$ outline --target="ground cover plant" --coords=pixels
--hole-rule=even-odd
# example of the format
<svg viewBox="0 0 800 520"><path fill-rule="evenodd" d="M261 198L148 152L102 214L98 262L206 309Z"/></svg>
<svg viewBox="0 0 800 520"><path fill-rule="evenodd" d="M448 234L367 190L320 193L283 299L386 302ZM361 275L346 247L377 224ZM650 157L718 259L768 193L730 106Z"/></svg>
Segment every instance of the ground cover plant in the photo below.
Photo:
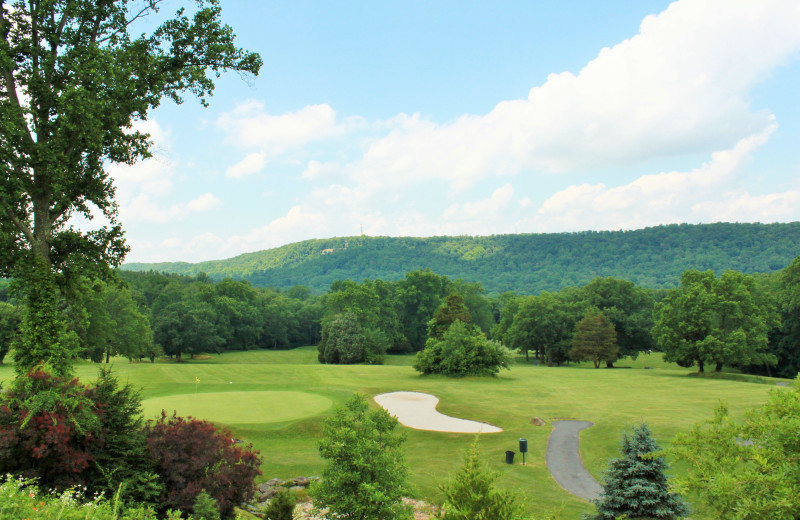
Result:
<svg viewBox="0 0 800 520"><path fill-rule="evenodd" d="M288 351L253 351L228 353L182 363L131 363L120 357L111 363L119 380L142 388L143 399L196 396L201 404L205 393L244 392L304 392L329 398L333 407L305 416L272 423L254 412L226 425L234 437L254 444L264 458L262 479L319 475L324 465L316 446L322 435L322 420L357 391L369 396L391 391L418 391L436 395L440 400L438 410L448 415L485 421L505 428L503 432L481 436L481 458L491 470L501 473L496 482L498 488L518 491L528 514L540 516L556 509L565 520L594 511L592 505L565 492L550 476L543 460L550 428L531 425L533 416L549 421L566 418L593 421L595 425L581 433L581 456L591 473L599 480L611 459L617 457L621 432L646 420L659 444L666 448L675 434L689 431L695 423L710 418L721 399L728 403L731 416L740 418L744 411L765 403L775 380L763 377L768 384L697 376L695 371L664 362L658 354L641 354L635 361L623 360L616 364L619 368L594 370L592 362L552 368L519 362L496 377L470 377L455 379L437 375L421 376L412 369L413 356L387 356L385 366L319 365L315 346ZM409 478L413 495L440 503L444 498L438 487L457 471L473 435L416 431L399 426L408 435L403 450L409 469ZM504 451L515 450L520 437L529 439L525 466L504 464ZM96 364L77 364L76 373L86 381L96 379ZM1 366L0 379L10 380L14 373L13 366ZM679 474L686 465L673 464L672 474ZM265 399L268 408L280 399ZM692 515L698 519L715 517Z"/></svg>

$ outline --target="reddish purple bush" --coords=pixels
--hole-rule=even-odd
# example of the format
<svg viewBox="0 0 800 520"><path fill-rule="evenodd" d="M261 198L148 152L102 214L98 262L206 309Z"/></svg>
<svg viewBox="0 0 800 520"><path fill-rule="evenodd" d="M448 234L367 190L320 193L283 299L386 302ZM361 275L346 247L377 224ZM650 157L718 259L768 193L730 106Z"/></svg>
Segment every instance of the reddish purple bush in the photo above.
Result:
<svg viewBox="0 0 800 520"><path fill-rule="evenodd" d="M162 507L190 512L198 494L204 490L217 501L222 517L230 517L235 506L251 498L255 490L255 479L260 473L261 458L258 451L253 450L251 445L241 448L234 445L230 432L226 430L217 430L211 423L188 417L167 416L164 412L158 421L148 423L147 429L147 443L150 456L156 463L156 470L165 488L165 495L160 502Z"/></svg>

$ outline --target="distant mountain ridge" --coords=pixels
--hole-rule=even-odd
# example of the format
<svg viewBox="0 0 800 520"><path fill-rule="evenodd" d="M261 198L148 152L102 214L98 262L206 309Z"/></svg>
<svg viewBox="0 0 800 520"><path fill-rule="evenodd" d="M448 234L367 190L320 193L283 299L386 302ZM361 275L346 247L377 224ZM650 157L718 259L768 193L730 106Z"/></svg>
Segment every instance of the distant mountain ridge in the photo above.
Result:
<svg viewBox="0 0 800 520"><path fill-rule="evenodd" d="M598 276L612 276L629 280L645 287L658 288L677 286L682 271L690 268L720 272L730 268L747 273L770 272L782 269L800 254L800 222L766 224L723 223L666 225L630 231L592 231L569 233L494 235L489 236L385 237L358 236L308 240L262 251L243 254L230 259L195 263L132 263L121 266L125 270L154 271L192 275L204 272L214 279L229 277L248 280L255 286L287 287L304 284L316 292L325 292L333 281L347 279L358 281L368 279L398 280L410 271L427 268L452 278L482 283L488 292L513 291L532 294L585 283Z"/></svg>

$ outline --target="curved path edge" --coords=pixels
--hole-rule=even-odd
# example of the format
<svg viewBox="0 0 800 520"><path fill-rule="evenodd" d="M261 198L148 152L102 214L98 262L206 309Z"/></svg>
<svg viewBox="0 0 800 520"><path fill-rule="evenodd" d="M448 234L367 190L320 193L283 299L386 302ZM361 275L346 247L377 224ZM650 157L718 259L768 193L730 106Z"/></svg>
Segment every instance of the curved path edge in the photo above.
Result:
<svg viewBox="0 0 800 520"><path fill-rule="evenodd" d="M569 492L585 500L590 501L598 498L604 489L586 469L580 456L579 443L579 432L595 424L587 421L565 421L553 421L553 430L549 436L546 453L546 464L552 476L560 486Z"/></svg>

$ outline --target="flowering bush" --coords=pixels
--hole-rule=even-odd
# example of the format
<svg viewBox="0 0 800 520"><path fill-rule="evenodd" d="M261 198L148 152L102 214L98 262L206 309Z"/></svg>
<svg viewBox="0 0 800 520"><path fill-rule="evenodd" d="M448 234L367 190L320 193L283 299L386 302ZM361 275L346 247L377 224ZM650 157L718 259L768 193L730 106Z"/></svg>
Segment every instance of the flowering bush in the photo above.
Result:
<svg viewBox="0 0 800 520"><path fill-rule="evenodd" d="M91 500L86 498L81 489L72 488L57 494L42 493L33 485L33 481L6 475L0 487L0 517L4 520L37 520L42 519L77 520L158 520L154 510L142 506L124 507L116 500L107 500L101 496L95 496ZM180 520L180 513L171 512L166 516L171 520Z"/></svg>

